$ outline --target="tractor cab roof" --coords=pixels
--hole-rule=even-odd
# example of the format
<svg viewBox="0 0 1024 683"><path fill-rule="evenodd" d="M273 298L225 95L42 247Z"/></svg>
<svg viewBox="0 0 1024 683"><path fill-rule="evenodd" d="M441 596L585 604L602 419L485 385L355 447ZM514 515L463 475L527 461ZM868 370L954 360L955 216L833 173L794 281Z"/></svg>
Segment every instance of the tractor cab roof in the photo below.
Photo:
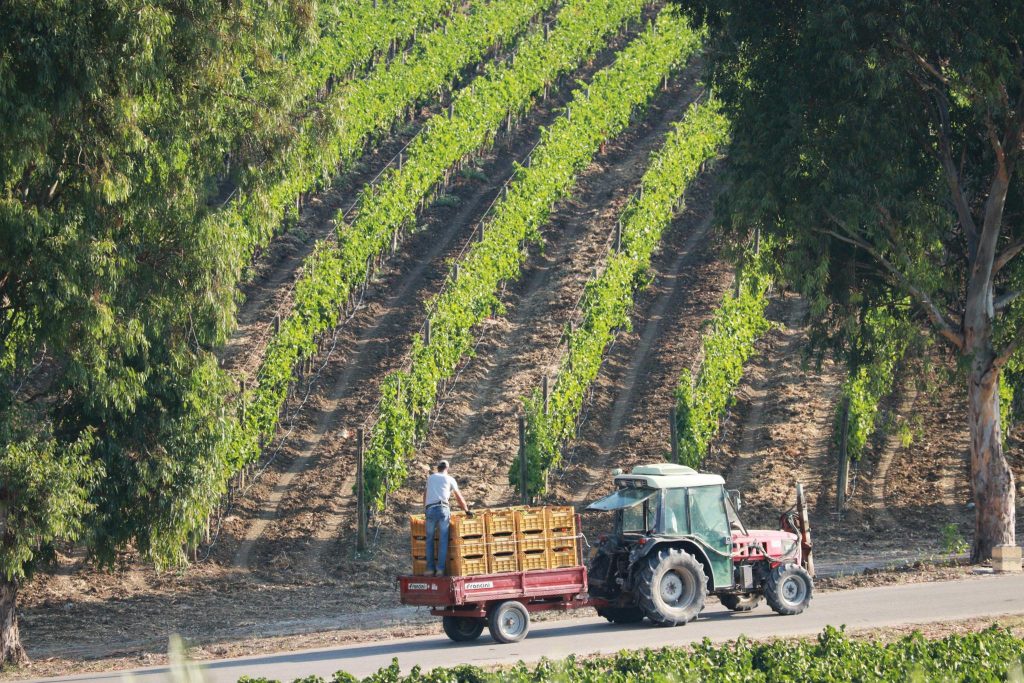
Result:
<svg viewBox="0 0 1024 683"><path fill-rule="evenodd" d="M714 485L724 485L724 480L720 475L705 473L700 473L692 468L686 466L668 463L635 466L629 474L622 474L615 476L614 481L617 488L636 487L666 489Z"/></svg>

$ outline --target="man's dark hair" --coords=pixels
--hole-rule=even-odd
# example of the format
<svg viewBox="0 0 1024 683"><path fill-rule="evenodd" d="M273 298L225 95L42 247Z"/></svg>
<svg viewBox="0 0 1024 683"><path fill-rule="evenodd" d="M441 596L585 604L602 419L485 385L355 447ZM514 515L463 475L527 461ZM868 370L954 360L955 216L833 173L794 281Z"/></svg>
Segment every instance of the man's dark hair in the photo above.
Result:
<svg viewBox="0 0 1024 683"><path fill-rule="evenodd" d="M448 463L446 460L442 460L437 464L436 468L437 472L445 472L448 468Z"/></svg>

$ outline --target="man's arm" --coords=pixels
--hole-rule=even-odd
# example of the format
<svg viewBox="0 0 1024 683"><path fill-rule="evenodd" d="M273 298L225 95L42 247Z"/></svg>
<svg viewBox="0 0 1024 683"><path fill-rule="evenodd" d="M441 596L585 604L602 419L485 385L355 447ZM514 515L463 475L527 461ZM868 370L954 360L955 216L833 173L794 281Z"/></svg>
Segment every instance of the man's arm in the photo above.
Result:
<svg viewBox="0 0 1024 683"><path fill-rule="evenodd" d="M455 488L454 487L453 492L456 498L456 499L463 511L469 513L469 508L466 502L459 489Z"/></svg>

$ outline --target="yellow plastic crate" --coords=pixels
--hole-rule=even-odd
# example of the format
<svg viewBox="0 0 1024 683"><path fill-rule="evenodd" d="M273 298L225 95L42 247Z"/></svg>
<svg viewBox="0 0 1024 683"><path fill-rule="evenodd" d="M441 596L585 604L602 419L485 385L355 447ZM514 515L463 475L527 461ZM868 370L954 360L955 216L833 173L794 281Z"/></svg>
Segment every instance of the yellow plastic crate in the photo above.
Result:
<svg viewBox="0 0 1024 683"><path fill-rule="evenodd" d="M489 573L503 573L519 571L518 557L513 553L500 555L488 555L488 569Z"/></svg>
<svg viewBox="0 0 1024 683"><path fill-rule="evenodd" d="M481 538L485 536L486 532L485 520L483 515L475 515L471 518L460 512L456 512L451 514L450 525L450 537L455 538Z"/></svg>
<svg viewBox="0 0 1024 683"><path fill-rule="evenodd" d="M495 509L487 511L485 515L486 525L486 534L489 536L498 536L514 534L516 530L515 513L514 509Z"/></svg>
<svg viewBox="0 0 1024 683"><path fill-rule="evenodd" d="M451 556L468 557L478 557L487 554L487 545L482 538L471 539L451 538L449 540L448 554Z"/></svg>
<svg viewBox="0 0 1024 683"><path fill-rule="evenodd" d="M515 553L518 548L518 543L514 536L502 536L492 537L487 540L486 544L489 554L498 554Z"/></svg>
<svg viewBox="0 0 1024 683"><path fill-rule="evenodd" d="M571 529L575 533L576 521L576 515L573 507L569 506L550 506L545 509L547 517L547 528L551 530L556 530Z"/></svg>
<svg viewBox="0 0 1024 683"><path fill-rule="evenodd" d="M426 558L413 558L412 563L412 575L426 575Z"/></svg>
<svg viewBox="0 0 1024 683"><path fill-rule="evenodd" d="M413 514L409 516L410 528L410 534L413 538L418 537L425 538L426 534L426 526L425 515L421 514Z"/></svg>
<svg viewBox="0 0 1024 683"><path fill-rule="evenodd" d="M549 547L553 550L571 550L575 552L577 545L577 537L572 530L558 530L552 531L549 537Z"/></svg>
<svg viewBox="0 0 1024 683"><path fill-rule="evenodd" d="M488 573L488 560L486 556L474 557L467 557L449 556L447 560L447 574L453 576L479 575Z"/></svg>
<svg viewBox="0 0 1024 683"><path fill-rule="evenodd" d="M516 527L517 533L543 532L547 529L548 521L545 508L535 507L519 509L515 511Z"/></svg>
<svg viewBox="0 0 1024 683"><path fill-rule="evenodd" d="M552 569L576 566L578 563L577 555L574 548L573 550L559 550L550 552L550 567Z"/></svg>
<svg viewBox="0 0 1024 683"><path fill-rule="evenodd" d="M543 532L539 533L527 533L517 534L517 539L518 549L520 552L541 551L550 549L548 535Z"/></svg>
<svg viewBox="0 0 1024 683"><path fill-rule="evenodd" d="M520 571L529 571L550 569L550 551L546 550L541 551L520 552L518 556L519 562Z"/></svg>

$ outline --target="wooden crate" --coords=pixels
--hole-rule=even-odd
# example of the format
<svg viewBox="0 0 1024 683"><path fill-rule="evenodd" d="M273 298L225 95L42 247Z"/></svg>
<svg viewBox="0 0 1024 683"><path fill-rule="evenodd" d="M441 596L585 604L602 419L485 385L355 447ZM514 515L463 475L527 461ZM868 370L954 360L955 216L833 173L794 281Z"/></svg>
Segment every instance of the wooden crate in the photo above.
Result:
<svg viewBox="0 0 1024 683"><path fill-rule="evenodd" d="M519 565L521 571L545 570L550 568L550 551L546 549L545 550L525 552L521 551L518 555Z"/></svg>
<svg viewBox="0 0 1024 683"><path fill-rule="evenodd" d="M493 574L498 573L506 573L519 571L518 556L514 553L495 555L488 555L488 572Z"/></svg>
<svg viewBox="0 0 1024 683"><path fill-rule="evenodd" d="M546 528L549 530L558 530L571 529L575 533L576 521L576 517L574 508L570 506L547 506L545 510L547 518L547 524Z"/></svg>
<svg viewBox="0 0 1024 683"><path fill-rule="evenodd" d="M570 550L561 550L551 551L550 556L550 569L569 567L573 567L579 564L575 549Z"/></svg>
<svg viewBox="0 0 1024 683"><path fill-rule="evenodd" d="M462 557L449 555L447 562L446 573L451 576L461 576L486 574L489 570L487 557L482 555L477 557Z"/></svg>
<svg viewBox="0 0 1024 683"><path fill-rule="evenodd" d="M486 534L489 536L505 536L514 534L516 530L515 514L515 510L510 508L498 509L487 510L485 514L486 526Z"/></svg>
<svg viewBox="0 0 1024 683"><path fill-rule="evenodd" d="M548 527L548 522L545 508L539 507L530 507L515 510L516 532L520 534L546 531Z"/></svg>
<svg viewBox="0 0 1024 683"><path fill-rule="evenodd" d="M425 557L417 558L414 557L412 561L412 575L426 575L426 561Z"/></svg>

